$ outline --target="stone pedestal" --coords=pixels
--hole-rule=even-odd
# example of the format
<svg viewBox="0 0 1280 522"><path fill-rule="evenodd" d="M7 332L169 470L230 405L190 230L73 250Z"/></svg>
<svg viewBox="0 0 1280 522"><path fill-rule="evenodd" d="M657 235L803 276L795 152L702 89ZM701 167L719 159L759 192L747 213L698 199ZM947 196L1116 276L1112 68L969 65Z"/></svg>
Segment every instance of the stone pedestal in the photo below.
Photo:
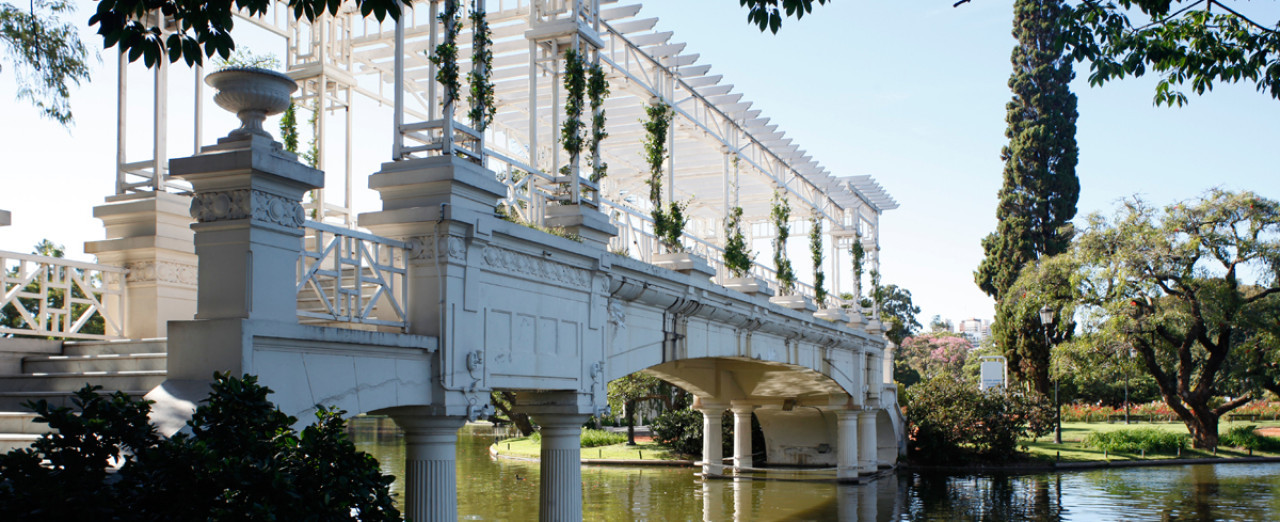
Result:
<svg viewBox="0 0 1280 522"><path fill-rule="evenodd" d="M404 432L406 449L405 466L406 483L405 488L404 516L408 520L430 522L456 521L458 517L457 508L456 463L456 447L458 430L465 424L465 417L439 416L427 416L408 412L394 413L390 415Z"/></svg>
<svg viewBox="0 0 1280 522"><path fill-rule="evenodd" d="M493 172L467 160L450 155L383 163L380 171L369 177L369 188L378 192L382 202L382 211L363 214L359 217L360 225L369 228L379 235L400 239L421 233L421 226L401 233L396 225L425 223L445 219L474 223L476 216L493 216L497 202L507 195L507 187L497 180Z"/></svg>
<svg viewBox="0 0 1280 522"><path fill-rule="evenodd" d="M728 289L738 291L748 295L762 295L768 297L773 296L773 291L768 287L766 282L758 278L750 277L730 278L725 280L723 286Z"/></svg>
<svg viewBox="0 0 1280 522"><path fill-rule="evenodd" d="M197 286L197 264L189 209L192 197L162 192L144 192L106 197L105 203L94 208L93 215L102 221L106 230L106 239L85 242L85 252L96 256L100 264L123 267L129 270L122 299L114 304L123 309L123 336L134 339L166 337L168 320L191 320L196 312Z"/></svg>
<svg viewBox="0 0 1280 522"><path fill-rule="evenodd" d="M877 447L876 410L861 410L857 415L858 439L858 473L863 474L869 474L877 471Z"/></svg>
<svg viewBox="0 0 1280 522"><path fill-rule="evenodd" d="M238 138L222 138L217 145L205 147L202 155L170 160L171 175L191 182L194 192L190 214L198 222L191 227L195 232L195 250L200 259L198 300L196 319L219 319L236 318L296 322L297 302L297 261L300 254L304 215L300 202L305 191L323 187L323 173L298 162L295 155L282 150L279 143L258 135L245 135Z"/></svg>
<svg viewBox="0 0 1280 522"><path fill-rule="evenodd" d="M769 299L770 302L789 309L810 312L814 312L816 308L810 299L804 296L797 294L790 295L776 296Z"/></svg>
<svg viewBox="0 0 1280 522"><path fill-rule="evenodd" d="M652 255L651 264L658 267L663 268L708 281L715 276L715 272L702 257L686 252L675 252L677 253L658 254Z"/></svg>
<svg viewBox="0 0 1280 522"><path fill-rule="evenodd" d="M548 227L564 229L568 233L577 235L581 238L583 243L602 249L607 249L609 241L618 233L617 228L611 224L607 216L597 210L580 205L551 205L546 208L544 224Z"/></svg>
<svg viewBox="0 0 1280 522"><path fill-rule="evenodd" d="M704 403L695 405L695 409L703 414L704 419L703 438L702 472L704 476L714 476L723 475L723 452L722 429L722 418L725 408L719 405Z"/></svg>
<svg viewBox="0 0 1280 522"><path fill-rule="evenodd" d="M820 319L837 323L846 323L849 319L849 318L840 307L834 307L830 308L821 308L814 313L814 317Z"/></svg>
<svg viewBox="0 0 1280 522"><path fill-rule="evenodd" d="M736 470L752 467L752 456L753 451L752 444L752 413L755 406L748 404L733 404L732 409L734 420L734 443L733 466Z"/></svg>
<svg viewBox="0 0 1280 522"><path fill-rule="evenodd" d="M849 321L845 324L850 328L856 330L861 330L865 327L866 323L862 313L860 306L854 305L849 311Z"/></svg>
<svg viewBox="0 0 1280 522"><path fill-rule="evenodd" d="M859 445L858 430L858 412L850 410L840 410L835 412L837 421L837 479L843 480L856 479L859 471L858 460Z"/></svg>

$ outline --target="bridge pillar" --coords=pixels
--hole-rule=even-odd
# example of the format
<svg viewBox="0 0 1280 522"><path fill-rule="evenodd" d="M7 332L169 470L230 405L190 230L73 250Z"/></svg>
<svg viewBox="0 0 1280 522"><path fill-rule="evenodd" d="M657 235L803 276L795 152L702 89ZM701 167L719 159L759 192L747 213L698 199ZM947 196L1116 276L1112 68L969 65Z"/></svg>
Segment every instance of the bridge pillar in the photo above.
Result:
<svg viewBox="0 0 1280 522"><path fill-rule="evenodd" d="M555 521L582 521L581 438L581 425L591 416L590 396L573 392L542 392L522 391L517 394L517 409L529 415L541 428L539 520L544 522Z"/></svg>
<svg viewBox="0 0 1280 522"><path fill-rule="evenodd" d="M457 432L465 423L465 417L451 416L431 416L413 412L391 412L390 416L405 433L406 454L405 467L406 482L405 489L405 519L416 521L457 521L456 452Z"/></svg>
<svg viewBox="0 0 1280 522"><path fill-rule="evenodd" d="M699 400L695 402L694 409L702 413L704 417L703 440L703 457L702 472L704 476L723 475L723 461L722 418L726 408L722 405L703 403Z"/></svg>
<svg viewBox="0 0 1280 522"><path fill-rule="evenodd" d="M873 409L865 409L857 413L858 441L858 472L862 474L873 473L877 471L877 445L876 438L877 434L876 423L877 411Z"/></svg>
<svg viewBox="0 0 1280 522"><path fill-rule="evenodd" d="M835 412L837 421L837 479L851 479L857 477L859 469L858 453L859 454L858 426L859 412L850 410L838 410Z"/></svg>
<svg viewBox="0 0 1280 522"><path fill-rule="evenodd" d="M756 406L750 404L732 403L732 410L734 417L734 444L733 467L737 470L750 467L752 463L752 436L751 428L752 412Z"/></svg>

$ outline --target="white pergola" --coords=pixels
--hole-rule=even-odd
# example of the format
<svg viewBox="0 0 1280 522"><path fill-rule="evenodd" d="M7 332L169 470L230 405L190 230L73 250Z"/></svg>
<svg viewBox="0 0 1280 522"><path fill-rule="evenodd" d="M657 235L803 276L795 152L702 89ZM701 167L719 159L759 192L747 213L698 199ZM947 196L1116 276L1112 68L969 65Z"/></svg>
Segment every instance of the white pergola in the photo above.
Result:
<svg viewBox="0 0 1280 522"><path fill-rule="evenodd" d="M723 244L723 219L734 205L744 207L745 230L765 231L774 192L786 193L797 221L819 215L830 238L827 274L834 274L833 287L855 289L857 284L840 278L839 259L857 237L862 239L871 270L878 268L878 215L898 205L871 176L834 176L722 76L659 26L659 19L644 16L641 4L608 0L488 0L484 2L491 30L496 107L494 122L479 140L478 158L510 186L508 204L524 220L538 224L568 157L558 141L564 116L563 51L577 47L606 71L611 93L604 105L609 137L602 142L599 156L609 164L608 175L599 185L597 207L620 229L610 248L647 261L654 250L645 181L649 175L642 153L644 107L657 100L674 108L664 186L666 200L689 201L685 247L710 259L717 269ZM324 15L313 23L294 21L284 4L276 4L265 16L242 19L286 41L285 72L300 83L295 102L304 108L322 104L313 131L322 145L315 160L317 168L340 174L346 185L339 202L322 191L311 207L320 220L354 227L352 196L353 99L362 96L393 108L387 160L441 153L442 92L429 56L442 37L441 0L419 1L396 22L362 18L354 4L345 3L337 16ZM117 193L186 190L167 177L168 65L155 69L152 156L138 161L125 155L127 71L137 67L120 61ZM466 94L465 72L471 70L471 27L465 12L473 3L459 2L464 10L457 51ZM203 92L196 81L194 142L202 142ZM326 134L338 132L346 150L336 151ZM770 279L771 268L757 265L755 273ZM464 122L466 109L460 106L453 119ZM468 131L463 124L450 122L448 127ZM345 164L332 164L327 158L345 158ZM584 179L575 179L593 191L596 187Z"/></svg>

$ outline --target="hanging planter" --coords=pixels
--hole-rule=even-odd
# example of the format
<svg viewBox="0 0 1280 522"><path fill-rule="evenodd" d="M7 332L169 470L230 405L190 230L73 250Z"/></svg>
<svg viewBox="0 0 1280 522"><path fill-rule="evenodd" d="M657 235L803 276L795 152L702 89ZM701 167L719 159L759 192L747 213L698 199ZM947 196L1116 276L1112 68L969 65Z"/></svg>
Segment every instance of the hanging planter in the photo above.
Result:
<svg viewBox="0 0 1280 522"><path fill-rule="evenodd" d="M265 117L281 113L290 106L292 93L297 90L296 82L284 74L272 70L255 67L229 67L207 75L205 79L206 84L218 91L214 97L215 103L220 107L236 114L243 125L230 133L227 137L235 138L253 135L263 136L272 140L271 134L263 128Z"/></svg>

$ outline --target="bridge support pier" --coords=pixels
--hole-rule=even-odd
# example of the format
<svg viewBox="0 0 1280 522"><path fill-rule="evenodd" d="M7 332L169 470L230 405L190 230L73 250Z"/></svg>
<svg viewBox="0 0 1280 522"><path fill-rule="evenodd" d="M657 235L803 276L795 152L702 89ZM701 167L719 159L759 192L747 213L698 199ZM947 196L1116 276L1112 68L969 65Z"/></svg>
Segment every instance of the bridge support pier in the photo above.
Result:
<svg viewBox="0 0 1280 522"><path fill-rule="evenodd" d="M693 407L704 415L703 443L703 458L702 471L703 475L723 475L723 461L722 418L726 408L721 405L702 403L699 399ZM749 438L749 420L747 432Z"/></svg>
<svg viewBox="0 0 1280 522"><path fill-rule="evenodd" d="M392 412L391 417L405 433L406 454L405 469L406 478L405 493L405 515L407 519L417 521L457 521L456 452L457 432L465 423L465 417L455 416L431 416L410 412Z"/></svg>
<svg viewBox="0 0 1280 522"><path fill-rule="evenodd" d="M877 434L876 423L877 411L873 409L865 409L857 413L858 441L858 472L862 474L869 474L877 471L877 444L876 440Z"/></svg>
<svg viewBox="0 0 1280 522"><path fill-rule="evenodd" d="M581 426L589 416L576 414L544 414L532 415L533 420L541 426L541 453L539 520L544 522L555 521L582 521L581 439Z"/></svg>
<svg viewBox="0 0 1280 522"><path fill-rule="evenodd" d="M859 465L859 453L858 426L859 412L850 410L835 411L837 420L837 479L852 479L858 477Z"/></svg>
<svg viewBox="0 0 1280 522"><path fill-rule="evenodd" d="M756 406L749 404L736 403L731 405L734 418L734 445L733 466L736 471L751 467L752 463L752 432L751 428L752 412Z"/></svg>

